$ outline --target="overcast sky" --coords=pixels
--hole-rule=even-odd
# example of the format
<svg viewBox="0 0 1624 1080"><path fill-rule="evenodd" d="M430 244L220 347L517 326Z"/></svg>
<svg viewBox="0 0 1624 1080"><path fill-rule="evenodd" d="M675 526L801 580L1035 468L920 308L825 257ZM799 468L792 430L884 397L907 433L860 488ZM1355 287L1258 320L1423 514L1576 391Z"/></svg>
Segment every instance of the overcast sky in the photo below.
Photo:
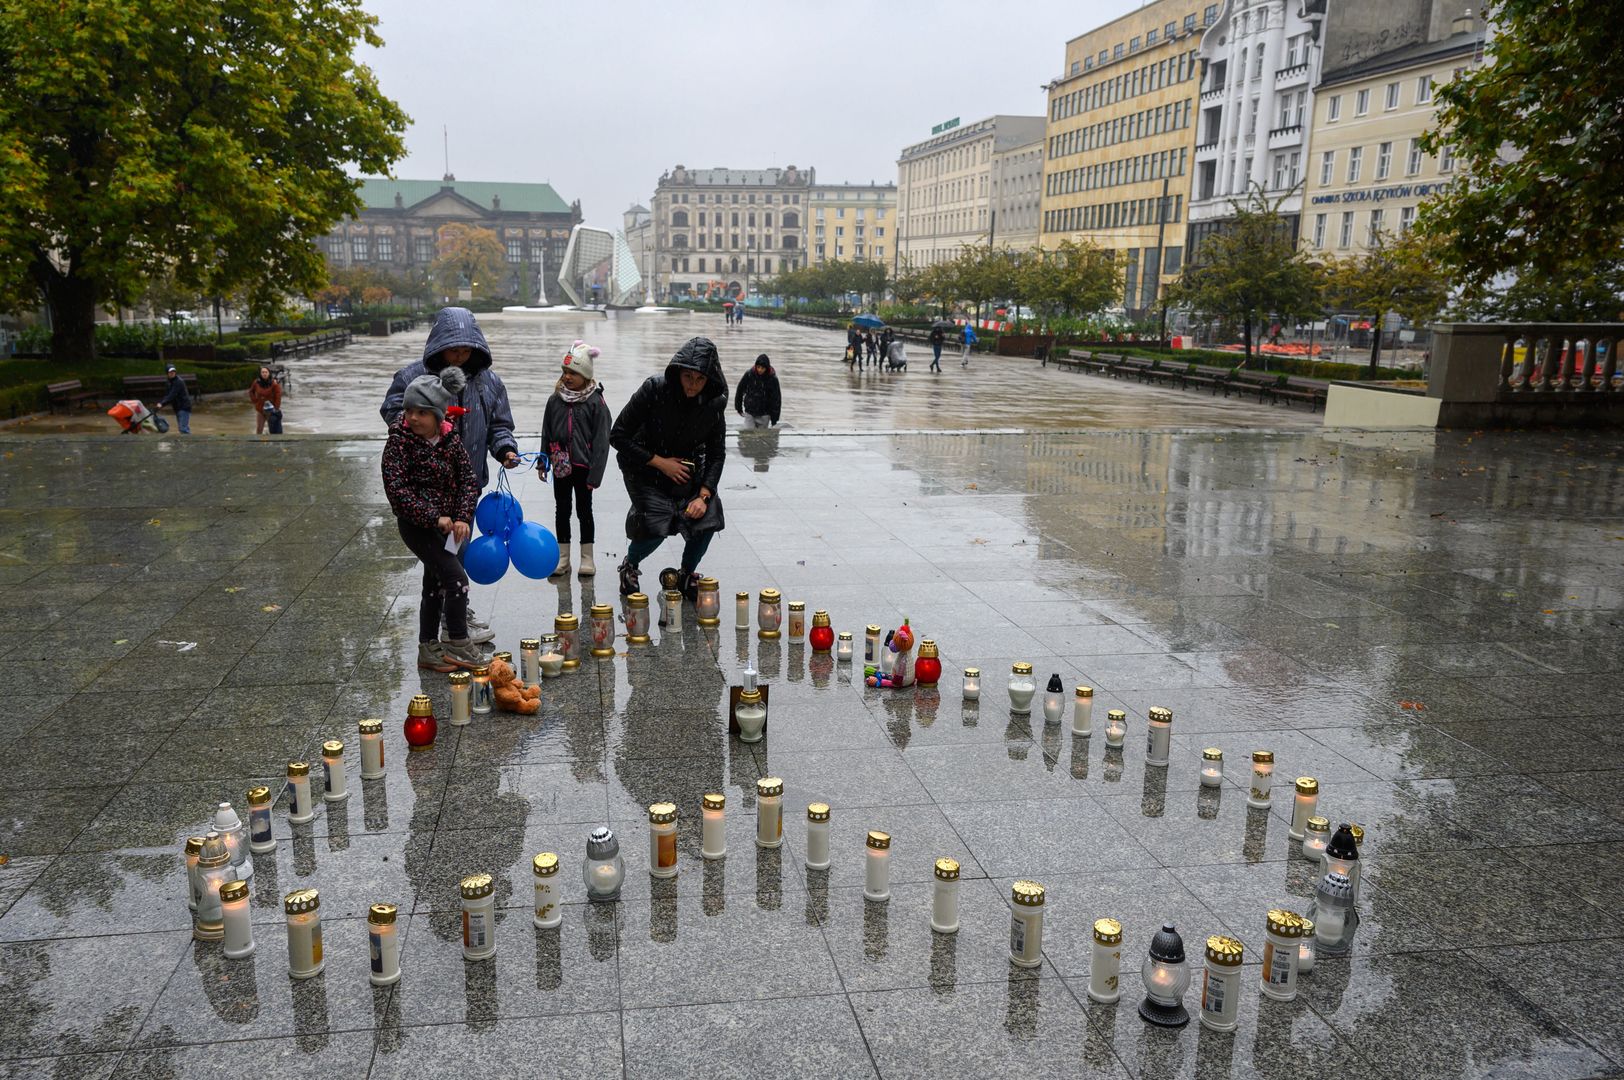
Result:
<svg viewBox="0 0 1624 1080"><path fill-rule="evenodd" d="M691 167L815 166L820 182L894 182L899 149L929 136L932 125L957 116L967 122L994 113L1041 115L1046 105L1039 85L1061 72L1065 40L1140 6L1135 0L940 0L828 0L653 4L635 0L470 0L454 6L420 0L367 0L365 7L379 17L384 49L363 51L383 87L413 119L396 176L423 179L443 175L442 126L449 126L450 171L462 180L549 181L566 201L580 199L588 223L618 227L621 212L633 202L648 203L658 175L679 162Z"/></svg>

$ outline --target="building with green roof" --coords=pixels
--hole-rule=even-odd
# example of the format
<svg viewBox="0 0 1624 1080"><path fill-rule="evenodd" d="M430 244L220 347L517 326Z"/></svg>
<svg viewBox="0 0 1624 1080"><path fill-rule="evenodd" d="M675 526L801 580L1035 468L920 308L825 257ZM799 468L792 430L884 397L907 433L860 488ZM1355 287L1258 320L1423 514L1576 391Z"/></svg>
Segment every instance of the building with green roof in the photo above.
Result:
<svg viewBox="0 0 1624 1080"><path fill-rule="evenodd" d="M364 207L358 216L342 220L322 242L323 252L333 269L361 267L403 279L420 279L427 275L437 253L437 234L444 225L459 222L492 230L505 246L508 273L491 294L519 298L559 297L557 275L572 228L583 220L579 199L568 204L548 183L461 181L449 174L438 181L388 178L358 178L358 193Z"/></svg>

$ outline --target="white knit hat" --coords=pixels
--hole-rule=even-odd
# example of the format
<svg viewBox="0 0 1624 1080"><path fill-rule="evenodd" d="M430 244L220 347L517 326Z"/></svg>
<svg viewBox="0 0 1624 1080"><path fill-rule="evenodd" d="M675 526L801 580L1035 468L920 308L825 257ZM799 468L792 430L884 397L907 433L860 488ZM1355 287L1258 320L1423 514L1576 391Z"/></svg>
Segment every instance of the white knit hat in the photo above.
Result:
<svg viewBox="0 0 1624 1080"><path fill-rule="evenodd" d="M594 380L593 360L600 354L600 349L588 345L583 340L576 340L563 358L561 366L563 370L576 372L590 383Z"/></svg>

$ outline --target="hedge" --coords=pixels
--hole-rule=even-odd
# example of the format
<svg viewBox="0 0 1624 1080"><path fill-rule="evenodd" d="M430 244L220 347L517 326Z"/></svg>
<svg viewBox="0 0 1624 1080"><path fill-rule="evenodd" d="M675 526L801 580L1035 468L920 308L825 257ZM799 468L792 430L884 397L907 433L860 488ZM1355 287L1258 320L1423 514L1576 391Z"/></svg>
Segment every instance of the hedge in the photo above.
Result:
<svg viewBox="0 0 1624 1080"><path fill-rule="evenodd" d="M87 390L96 391L109 405L123 394L122 378L126 376L162 374L161 366L146 360L101 359L82 364L34 360L12 359L0 362L0 419L10 419L29 413L46 411L49 406L48 384L78 378ZM216 363L187 364L189 373L196 374L196 389L198 393L246 392L249 383L258 375L259 364Z"/></svg>

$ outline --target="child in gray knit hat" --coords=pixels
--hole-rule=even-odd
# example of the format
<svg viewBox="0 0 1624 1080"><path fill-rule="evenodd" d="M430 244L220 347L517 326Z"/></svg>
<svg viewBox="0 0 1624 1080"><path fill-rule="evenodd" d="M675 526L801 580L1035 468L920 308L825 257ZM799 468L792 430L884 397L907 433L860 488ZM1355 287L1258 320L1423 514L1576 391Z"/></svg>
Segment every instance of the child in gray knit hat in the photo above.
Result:
<svg viewBox="0 0 1624 1080"><path fill-rule="evenodd" d="M469 534L479 491L469 457L448 419L462 412L455 404L467 380L464 372L449 365L437 375L427 374L413 379L405 388L402 418L391 429L381 462L384 487L403 541L423 565L418 667L443 672L460 667L472 669L485 661L480 648L469 639L467 616L469 580L455 552ZM442 616L447 630L447 641L438 641Z"/></svg>

